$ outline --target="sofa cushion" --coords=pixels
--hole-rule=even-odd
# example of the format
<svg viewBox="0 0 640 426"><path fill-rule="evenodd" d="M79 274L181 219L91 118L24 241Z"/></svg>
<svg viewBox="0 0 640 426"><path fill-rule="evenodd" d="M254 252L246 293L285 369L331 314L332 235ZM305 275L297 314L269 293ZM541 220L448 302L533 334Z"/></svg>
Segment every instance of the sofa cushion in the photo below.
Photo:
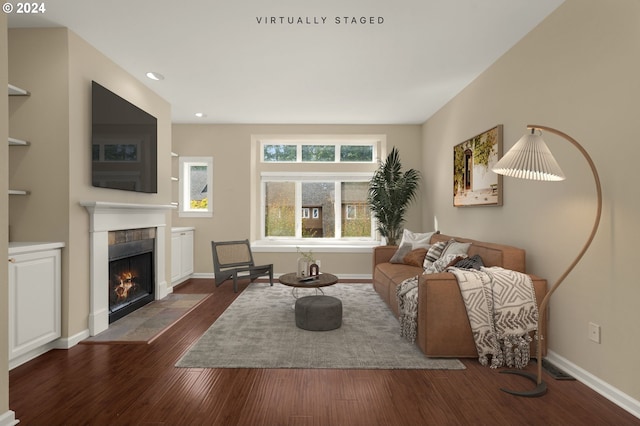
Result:
<svg viewBox="0 0 640 426"><path fill-rule="evenodd" d="M389 261L391 263L396 263L394 264L402 263L404 262L404 258L412 249L412 247L411 243L402 243Z"/></svg>
<svg viewBox="0 0 640 426"><path fill-rule="evenodd" d="M430 242L431 238L436 232L416 233L406 229L403 229L403 236L401 240L400 245L401 246L406 243L411 244L412 249L421 248L426 248L430 246Z"/></svg>
<svg viewBox="0 0 640 426"><path fill-rule="evenodd" d="M403 263L407 265L418 267L422 267L427 250L426 248L417 248L407 253L403 259Z"/></svg>
<svg viewBox="0 0 640 426"><path fill-rule="evenodd" d="M466 243L456 241L455 239L451 239L443 251L441 257L452 254L457 255L467 255L471 244L470 242L464 242Z"/></svg>
<svg viewBox="0 0 640 426"><path fill-rule="evenodd" d="M437 242L430 247L427 252L424 260L423 267L425 270L430 267L433 262L440 258L441 254L448 245L448 241L440 241L442 242Z"/></svg>
<svg viewBox="0 0 640 426"><path fill-rule="evenodd" d="M448 267L456 264L468 256L465 254L448 254L442 256L434 262L426 269L424 271L425 274L430 274L444 272Z"/></svg>
<svg viewBox="0 0 640 426"><path fill-rule="evenodd" d="M399 283L408 278L414 277L422 273L422 268L413 266L396 264L387 263L383 263L376 266L376 274L380 274L390 281L394 281Z"/></svg>
<svg viewBox="0 0 640 426"><path fill-rule="evenodd" d="M374 288L385 302L389 306L396 317L399 315L398 305L396 295L396 289L405 279L414 277L422 273L422 268L418 267L401 264L385 263L378 263L374 268L373 283Z"/></svg>

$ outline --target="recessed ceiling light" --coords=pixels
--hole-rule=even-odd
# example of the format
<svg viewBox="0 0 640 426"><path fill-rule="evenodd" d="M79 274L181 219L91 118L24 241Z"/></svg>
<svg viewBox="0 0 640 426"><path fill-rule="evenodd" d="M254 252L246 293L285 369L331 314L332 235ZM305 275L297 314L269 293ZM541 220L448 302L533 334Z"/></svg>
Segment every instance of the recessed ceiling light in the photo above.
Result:
<svg viewBox="0 0 640 426"><path fill-rule="evenodd" d="M163 78L165 77L161 74L157 72L147 72L146 75L148 78L157 81L165 79Z"/></svg>
<svg viewBox="0 0 640 426"><path fill-rule="evenodd" d="M201 112L197 112L196 114L195 112L195 116L199 118L204 118L208 116L206 114Z"/></svg>

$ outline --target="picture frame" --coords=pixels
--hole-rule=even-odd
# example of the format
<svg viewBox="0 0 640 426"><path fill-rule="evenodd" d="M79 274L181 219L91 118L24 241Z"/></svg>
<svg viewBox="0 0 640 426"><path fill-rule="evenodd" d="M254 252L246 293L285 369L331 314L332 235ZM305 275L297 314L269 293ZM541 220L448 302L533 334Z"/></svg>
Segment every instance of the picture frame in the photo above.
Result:
<svg viewBox="0 0 640 426"><path fill-rule="evenodd" d="M502 191L502 176L495 173L491 170L502 155L503 143L503 125L497 125L453 147L453 207L490 206L502 206L503 202Z"/></svg>

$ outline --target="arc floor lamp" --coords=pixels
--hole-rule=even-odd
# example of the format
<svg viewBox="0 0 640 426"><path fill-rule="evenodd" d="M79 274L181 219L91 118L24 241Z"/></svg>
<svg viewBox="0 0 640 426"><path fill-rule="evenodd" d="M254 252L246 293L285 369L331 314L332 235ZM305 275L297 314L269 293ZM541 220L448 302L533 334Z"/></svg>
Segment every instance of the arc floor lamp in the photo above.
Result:
<svg viewBox="0 0 640 426"><path fill-rule="evenodd" d="M502 373L520 375L528 378L536 383L535 389L528 391L515 391L502 388L502 390L514 395L530 397L540 396L546 393L547 386L542 379L542 332L546 315L546 311L550 298L553 293L579 262L589 247L594 238L599 225L602 209L602 193L600 180L595 164L587 152L575 139L560 131L549 127L536 125L527 125L531 132L525 135L500 159L492 169L495 173L507 176L526 179L546 181L559 181L564 180L565 176L541 136L542 130L562 137L576 147L585 158L590 167L595 183L597 195L596 214L592 229L584 245L574 260L548 291L539 305L538 334L536 354L537 360L537 374L516 370L503 370Z"/></svg>

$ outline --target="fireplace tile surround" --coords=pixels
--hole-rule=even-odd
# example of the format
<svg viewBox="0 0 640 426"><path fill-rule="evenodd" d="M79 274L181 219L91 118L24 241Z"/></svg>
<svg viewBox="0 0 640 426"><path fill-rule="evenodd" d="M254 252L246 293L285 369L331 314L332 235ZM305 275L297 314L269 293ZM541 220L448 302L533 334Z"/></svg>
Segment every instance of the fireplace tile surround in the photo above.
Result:
<svg viewBox="0 0 640 426"><path fill-rule="evenodd" d="M109 301L108 292L109 262L108 258L110 231L124 231L145 228L155 228L155 257L154 261L155 275L155 299L163 299L170 291L166 279L165 269L166 261L166 245L165 230L168 224L168 212L176 207L172 205L142 204L103 202L92 201L79 203L86 208L90 216L89 230L90 236L90 300L89 327L90 335L94 336L109 328ZM111 238L118 234L111 233Z"/></svg>

